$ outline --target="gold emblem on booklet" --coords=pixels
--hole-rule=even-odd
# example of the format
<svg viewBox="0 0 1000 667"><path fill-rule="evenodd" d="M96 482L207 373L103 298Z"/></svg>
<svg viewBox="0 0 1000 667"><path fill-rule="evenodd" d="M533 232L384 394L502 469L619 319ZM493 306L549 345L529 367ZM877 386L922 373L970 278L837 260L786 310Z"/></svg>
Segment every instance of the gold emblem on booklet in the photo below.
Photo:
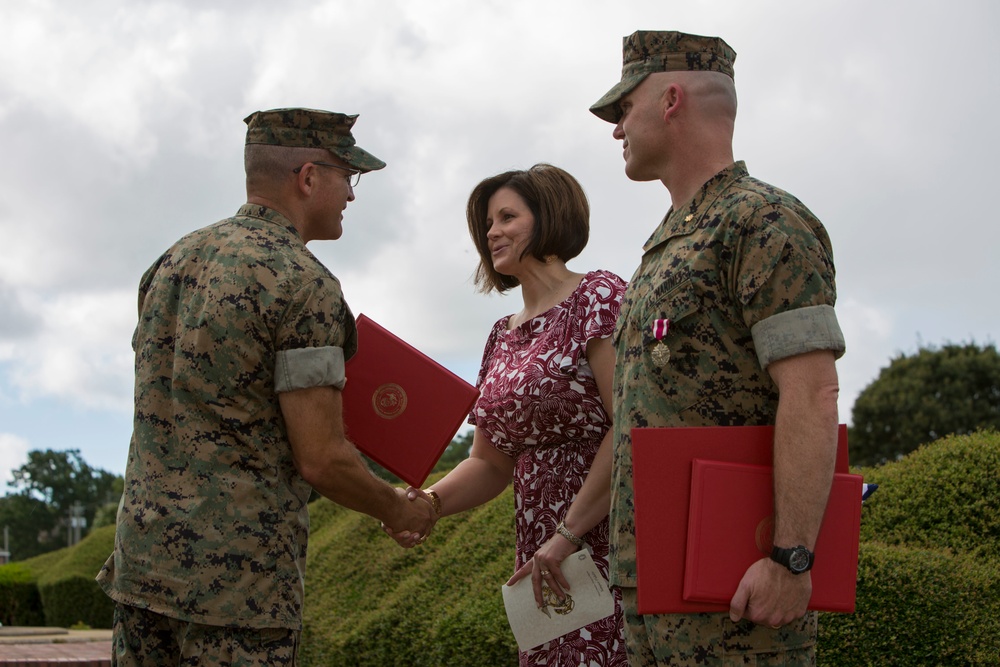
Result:
<svg viewBox="0 0 1000 667"><path fill-rule="evenodd" d="M543 583L542 588L542 596L544 604L540 609L544 613L551 618L550 607L556 614L563 615L569 614L573 611L575 604L570 594L566 593L565 598L560 600L554 591L549 587Z"/></svg>
<svg viewBox="0 0 1000 667"><path fill-rule="evenodd" d="M407 394L400 385L393 383L387 383L378 387L372 395L372 405L375 412L384 419L393 419L397 417L405 411L407 403Z"/></svg>

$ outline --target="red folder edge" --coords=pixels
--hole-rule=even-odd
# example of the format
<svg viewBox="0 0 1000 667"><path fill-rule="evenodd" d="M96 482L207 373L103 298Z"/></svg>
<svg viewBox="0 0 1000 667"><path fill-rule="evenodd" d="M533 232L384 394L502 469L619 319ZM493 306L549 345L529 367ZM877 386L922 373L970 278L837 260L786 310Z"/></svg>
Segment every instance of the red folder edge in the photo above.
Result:
<svg viewBox="0 0 1000 667"><path fill-rule="evenodd" d="M773 456L773 426L724 426L720 427L653 427L632 429L633 476L638 586L637 610L639 614L728 612L728 605L683 600L683 587L691 480L691 461L698 458L771 466ZM838 429L838 443L835 473L848 473L847 426L841 423Z"/></svg>
<svg viewBox="0 0 1000 667"><path fill-rule="evenodd" d="M365 315L360 313L356 319L358 334L358 351L345 364L347 380L342 393L345 431L352 443L368 457L412 486L420 488L468 415L479 394L476 388ZM373 391L387 382L400 384L407 394L407 405L402 415L388 420L379 417L372 406ZM405 364L403 372L395 364Z"/></svg>
<svg viewBox="0 0 1000 667"><path fill-rule="evenodd" d="M771 544L768 521L773 515L773 472L771 467L695 459L692 463L692 482L685 565L683 598L690 601L713 602L728 605L748 567L769 553ZM852 613L855 609L862 485L863 481L860 475L835 473L822 525L815 545L816 559L811 575L813 590L808 608L812 610Z"/></svg>

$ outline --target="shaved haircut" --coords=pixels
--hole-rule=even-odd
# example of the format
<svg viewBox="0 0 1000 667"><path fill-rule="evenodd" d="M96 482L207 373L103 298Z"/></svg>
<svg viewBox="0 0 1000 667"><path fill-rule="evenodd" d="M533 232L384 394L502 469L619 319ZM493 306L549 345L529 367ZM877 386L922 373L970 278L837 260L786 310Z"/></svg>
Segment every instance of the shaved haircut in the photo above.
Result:
<svg viewBox="0 0 1000 667"><path fill-rule="evenodd" d="M735 120L737 108L737 95L734 80L724 73L708 71L672 71L652 74L657 86L656 91L660 95L671 85L676 83L682 87L693 103L707 115Z"/></svg>
<svg viewBox="0 0 1000 667"><path fill-rule="evenodd" d="M266 144L247 144L245 148L244 159L248 191L257 191L290 176L292 171L307 162L329 160L332 155L326 149L277 146Z"/></svg>

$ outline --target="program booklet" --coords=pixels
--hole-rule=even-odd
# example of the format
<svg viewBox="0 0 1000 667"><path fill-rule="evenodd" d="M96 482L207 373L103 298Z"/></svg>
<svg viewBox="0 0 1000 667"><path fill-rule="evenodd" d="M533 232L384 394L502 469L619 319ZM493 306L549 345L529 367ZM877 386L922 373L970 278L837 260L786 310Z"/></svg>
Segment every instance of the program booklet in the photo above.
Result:
<svg viewBox="0 0 1000 667"><path fill-rule="evenodd" d="M614 599L607 582L597 569L589 552L584 549L567 557L561 564L561 570L570 585L566 599L561 603L549 587L544 587L545 594L551 594L551 600L544 610L537 607L530 575L520 580L512 586L502 585L502 593L508 620L520 650L525 651L606 617L614 613Z"/></svg>

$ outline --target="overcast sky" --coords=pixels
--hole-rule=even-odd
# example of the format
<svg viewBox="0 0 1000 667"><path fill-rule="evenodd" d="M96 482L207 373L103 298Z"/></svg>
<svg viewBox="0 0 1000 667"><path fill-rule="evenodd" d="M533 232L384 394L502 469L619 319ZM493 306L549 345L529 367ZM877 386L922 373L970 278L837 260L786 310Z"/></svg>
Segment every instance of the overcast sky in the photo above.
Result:
<svg viewBox="0 0 1000 667"><path fill-rule="evenodd" d="M300 106L361 114L354 131L360 145L389 163L385 170L364 176L346 213L343 239L309 245L341 280L349 303L472 382L486 336L496 318L521 308L518 294L488 297L475 292L470 279L477 257L465 229L464 208L469 190L485 176L546 161L565 168L580 180L592 201L591 243L571 269L606 268L628 279L639 261L642 246L671 203L662 184L629 182L612 128L587 110L620 77L622 37L638 29L671 29L721 36L737 51L736 79L740 100L734 151L755 176L794 193L824 221L834 244L839 297L837 311L849 348L840 363L842 421L849 421L854 398L895 355L949 342L994 343L1000 327L997 213L990 193L997 184L1000 4L989 0L692 1L490 0L218 1L24 0L0 4L0 489L33 449L79 449L89 465L122 474L131 430L132 338L139 277L164 249L184 233L231 215L245 201L242 158L246 114L259 109Z"/></svg>

